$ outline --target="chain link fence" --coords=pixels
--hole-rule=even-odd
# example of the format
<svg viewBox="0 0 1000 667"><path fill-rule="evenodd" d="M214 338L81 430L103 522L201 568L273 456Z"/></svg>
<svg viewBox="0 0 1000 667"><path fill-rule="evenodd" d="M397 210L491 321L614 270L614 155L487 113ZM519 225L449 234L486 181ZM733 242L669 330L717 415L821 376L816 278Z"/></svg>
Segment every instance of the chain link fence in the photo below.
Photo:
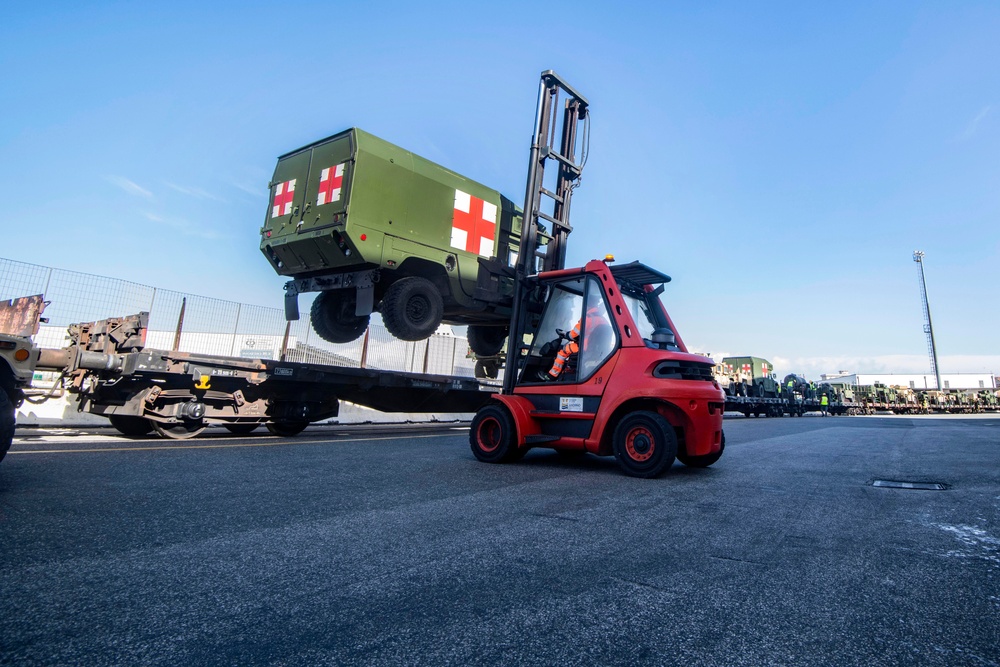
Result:
<svg viewBox="0 0 1000 667"><path fill-rule="evenodd" d="M59 348L68 344L67 328L70 324L130 315L143 311L150 312L146 344L148 348L215 355L290 361L406 372L416 372L473 377L475 361L469 357L466 337L440 332L423 341L411 342L395 339L383 326L376 315L364 335L352 343L334 344L321 339L312 329L307 318L286 323L283 310L216 299L161 289L128 281L47 267L0 258L0 300L43 293L49 303L43 315L49 321L42 325L35 339L37 346Z"/></svg>

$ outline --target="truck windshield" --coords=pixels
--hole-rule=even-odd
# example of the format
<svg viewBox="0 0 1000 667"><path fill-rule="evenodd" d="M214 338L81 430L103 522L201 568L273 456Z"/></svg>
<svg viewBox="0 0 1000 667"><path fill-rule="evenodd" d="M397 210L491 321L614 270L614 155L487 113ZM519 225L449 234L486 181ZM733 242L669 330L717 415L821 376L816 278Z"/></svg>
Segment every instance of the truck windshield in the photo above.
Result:
<svg viewBox="0 0 1000 667"><path fill-rule="evenodd" d="M653 332L657 329L663 329L669 326L664 315L664 309L656 292L640 292L627 285L620 285L622 296L643 340L651 344Z"/></svg>

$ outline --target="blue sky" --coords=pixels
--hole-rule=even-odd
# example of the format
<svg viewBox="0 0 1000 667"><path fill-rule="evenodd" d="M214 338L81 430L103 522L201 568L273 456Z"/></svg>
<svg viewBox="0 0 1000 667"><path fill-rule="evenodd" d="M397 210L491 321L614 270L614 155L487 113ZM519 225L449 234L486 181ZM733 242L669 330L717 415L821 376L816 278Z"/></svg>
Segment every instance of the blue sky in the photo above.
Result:
<svg viewBox="0 0 1000 667"><path fill-rule="evenodd" d="M928 369L913 250L923 249L942 372L1000 372L1000 315L996 307L1000 253L1000 5L994 2L798 3L572 3L567 5L367 2L362 4L180 3L23 3L6 11L0 27L0 212L5 241L0 256L237 301L280 307L283 284L257 250L271 175L278 154L356 125L521 200L539 72L553 68L590 99L592 112L591 155L574 204L570 263L614 253L621 261L641 260L673 275L667 306L689 346L706 352L764 356L785 372L918 372Z"/></svg>

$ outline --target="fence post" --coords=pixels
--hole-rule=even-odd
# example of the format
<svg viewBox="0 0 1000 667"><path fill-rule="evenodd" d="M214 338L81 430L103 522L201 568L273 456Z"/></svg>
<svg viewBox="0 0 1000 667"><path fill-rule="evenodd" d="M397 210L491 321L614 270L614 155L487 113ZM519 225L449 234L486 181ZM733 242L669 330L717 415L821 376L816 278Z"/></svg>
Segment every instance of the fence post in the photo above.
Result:
<svg viewBox="0 0 1000 667"><path fill-rule="evenodd" d="M279 359L283 363L286 359L287 350L290 332L291 320L286 321L286 325Z"/></svg>
<svg viewBox="0 0 1000 667"><path fill-rule="evenodd" d="M237 350L240 320L242 308L242 304L237 302L237 310L234 327L232 343L231 344L231 352L232 356L240 356Z"/></svg>
<svg viewBox="0 0 1000 667"><path fill-rule="evenodd" d="M183 297L180 311L176 328L174 341L172 351L178 351L182 332L186 306L186 297Z"/></svg>
<svg viewBox="0 0 1000 667"><path fill-rule="evenodd" d="M362 348L360 362L360 368L366 368L369 340L369 335L370 327L365 330L362 344Z"/></svg>
<svg viewBox="0 0 1000 667"><path fill-rule="evenodd" d="M43 296L47 296L53 272L53 268L49 268L43 292Z"/></svg>

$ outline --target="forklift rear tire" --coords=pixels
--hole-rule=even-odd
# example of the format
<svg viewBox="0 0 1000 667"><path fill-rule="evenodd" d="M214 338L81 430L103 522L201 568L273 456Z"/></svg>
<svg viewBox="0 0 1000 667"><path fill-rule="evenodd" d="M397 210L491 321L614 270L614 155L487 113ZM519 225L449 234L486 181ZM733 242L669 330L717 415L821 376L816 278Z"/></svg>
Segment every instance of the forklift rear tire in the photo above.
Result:
<svg viewBox="0 0 1000 667"><path fill-rule="evenodd" d="M502 350L508 334L508 327L479 325L469 325L467 333L468 343L474 353L480 357L488 357L497 355Z"/></svg>
<svg viewBox="0 0 1000 667"><path fill-rule="evenodd" d="M389 287L381 303L381 313L385 327L396 338L408 341L417 341L425 339L434 334L442 321L444 312L443 299L437 287L429 280L422 277L413 276L399 279Z"/></svg>
<svg viewBox="0 0 1000 667"><path fill-rule="evenodd" d="M352 289L341 289L321 292L315 299L310 310L310 317L313 328L320 337L328 342L340 344L352 342L362 336L368 327L370 319L370 315L360 316L355 315L356 301L356 291Z"/></svg>
<svg viewBox="0 0 1000 667"><path fill-rule="evenodd" d="M2 461L11 445L16 425L16 413L14 405L11 401L3 387L0 385L0 461Z"/></svg>
<svg viewBox="0 0 1000 667"><path fill-rule="evenodd" d="M137 416L112 414L107 416L111 425L124 436L139 437L150 434L153 430L153 426L149 419Z"/></svg>
<svg viewBox="0 0 1000 667"><path fill-rule="evenodd" d="M478 411L470 427L470 446L475 457L480 461L488 463L503 463L515 461L523 457L525 451L517 446L516 430L513 419L505 407L495 403L484 406Z"/></svg>
<svg viewBox="0 0 1000 667"><path fill-rule="evenodd" d="M678 451L677 458L685 465L689 467L704 468L716 463L723 454L725 446L725 436L723 431L721 438L721 445L719 451L714 453L698 456L688 456L681 451Z"/></svg>
<svg viewBox="0 0 1000 667"><path fill-rule="evenodd" d="M677 442L673 428L665 418L656 412L646 411L636 411L625 416L615 428L613 436L614 454L625 475L643 478L657 477L672 465L677 453Z"/></svg>

